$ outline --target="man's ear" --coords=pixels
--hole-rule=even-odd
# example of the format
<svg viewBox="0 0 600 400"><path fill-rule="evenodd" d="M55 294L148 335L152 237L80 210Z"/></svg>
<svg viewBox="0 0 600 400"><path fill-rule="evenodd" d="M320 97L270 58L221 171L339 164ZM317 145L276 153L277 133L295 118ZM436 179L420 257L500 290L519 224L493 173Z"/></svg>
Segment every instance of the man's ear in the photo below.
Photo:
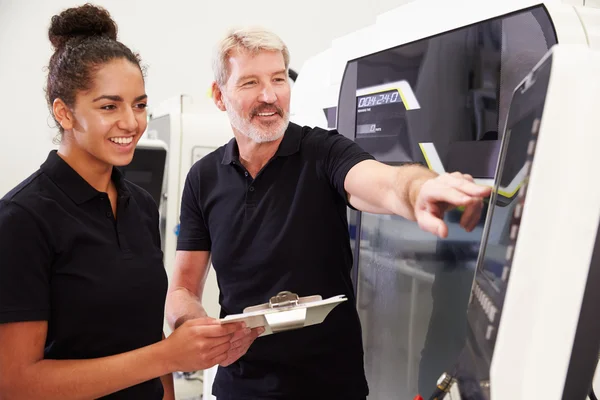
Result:
<svg viewBox="0 0 600 400"><path fill-rule="evenodd" d="M73 114L68 106L59 98L54 100L52 108L53 114L55 118L60 125L64 130L69 130L73 129L74 124L75 120Z"/></svg>
<svg viewBox="0 0 600 400"><path fill-rule="evenodd" d="M218 109L222 111L226 111L226 106L223 100L223 94L219 86L215 80L212 85L212 97L214 102Z"/></svg>

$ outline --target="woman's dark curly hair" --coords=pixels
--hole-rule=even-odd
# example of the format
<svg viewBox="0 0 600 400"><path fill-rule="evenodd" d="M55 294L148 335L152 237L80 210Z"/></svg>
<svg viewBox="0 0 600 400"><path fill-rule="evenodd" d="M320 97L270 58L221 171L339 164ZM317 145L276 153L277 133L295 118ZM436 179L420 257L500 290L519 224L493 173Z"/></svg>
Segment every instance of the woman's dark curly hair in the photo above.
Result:
<svg viewBox="0 0 600 400"><path fill-rule="evenodd" d="M117 26L107 11L100 7L88 4L78 7L70 8L52 17L48 33L49 39L55 50L49 61L46 91L46 98L52 115L52 104L59 97L69 108L74 106L77 92L90 89L92 85L94 72L104 64L115 59L125 59L138 66L143 74L139 56L135 54L126 46L117 40ZM62 135L63 130L55 119Z"/></svg>

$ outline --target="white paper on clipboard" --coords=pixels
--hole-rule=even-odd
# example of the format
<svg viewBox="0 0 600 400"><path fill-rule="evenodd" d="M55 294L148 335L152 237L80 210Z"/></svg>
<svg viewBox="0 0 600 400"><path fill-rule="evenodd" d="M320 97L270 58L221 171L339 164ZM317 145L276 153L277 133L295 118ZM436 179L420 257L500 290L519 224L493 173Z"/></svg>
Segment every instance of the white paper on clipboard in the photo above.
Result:
<svg viewBox="0 0 600 400"><path fill-rule="evenodd" d="M325 299L318 295L305 297L299 297L295 294L290 292L281 292L276 296L272 297L269 303L259 305L245 308L244 313L230 315L218 321L222 324L244 321L249 328L264 327L266 331L260 336L265 336L271 334L305 327L322 323L330 312L339 304L347 300L344 294Z"/></svg>

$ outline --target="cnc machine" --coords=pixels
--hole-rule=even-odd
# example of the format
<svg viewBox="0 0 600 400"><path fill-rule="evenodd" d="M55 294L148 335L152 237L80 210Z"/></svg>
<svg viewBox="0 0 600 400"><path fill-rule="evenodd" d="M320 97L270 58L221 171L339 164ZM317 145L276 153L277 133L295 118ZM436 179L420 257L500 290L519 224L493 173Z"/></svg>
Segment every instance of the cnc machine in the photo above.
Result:
<svg viewBox="0 0 600 400"><path fill-rule="evenodd" d="M525 313L509 306L508 275L512 286L534 285L526 279L528 273L549 277L533 260L542 249L528 243L523 229L519 231L520 253L533 258L513 265L512 273L506 272L505 247L514 225L512 218L530 173L518 161L530 156L524 135L505 136L519 119L512 94L533 69L550 72L546 89L535 88L547 94L538 110L553 104L551 114L537 115L540 141L545 132L553 146L563 146L566 151L553 162L575 175L582 169L595 170L590 157L568 152L570 140L582 140L586 149L598 148L588 129L600 127L597 118L598 102L583 88L596 89L599 77L594 50L600 48L600 12L598 1L460 1L417 0L379 16L375 24L333 41L331 48L309 59L301 69L292 94L292 120L298 124L334 128L373 154L378 160L393 165L417 162L439 173L455 171L471 174L478 183L496 187L494 196L486 201L481 221L475 231L466 234L458 225L460 210L448 213L449 237L443 241L423 232L413 223L401 218L348 211L354 255L354 281L365 349L365 366L370 388L369 399L413 398L418 392L426 399L434 394L439 376L453 380L457 368L470 369L473 382L485 386L481 399L580 398L565 397L571 384L582 390L590 373L589 361L576 369L583 379L576 385L565 368L579 343L587 343L597 358L597 342L575 339L574 332L594 332L594 324L579 330L580 307L561 302L550 307L564 307L559 330L552 331L562 339L543 333L543 326L557 328L542 318L554 308L526 307L525 297L516 298ZM586 243L587 247L552 243L553 261L567 256L575 248L584 259L575 269L580 291L564 288L583 304L585 282L594 280L590 261L598 224L598 194L592 186L581 194L597 212L590 215L590 226L564 227L567 239ZM530 200L529 210L551 205L556 209L571 209L559 188L564 177L555 182L541 180L558 194L547 199ZM539 292L530 292L535 302L562 299L548 280L539 279ZM545 245L549 247L550 231L559 237L562 223L548 211L542 231L549 235ZM467 368L468 348L483 341L485 352ZM553 264L554 278L572 275L569 266L576 265L563 259L564 264ZM533 334L536 340L519 342L518 336L509 336L518 324L524 327L520 338ZM554 105L558 98L565 104L563 113ZM547 397L533 395L534 386L541 390ZM547 387L542 372L555 383ZM550 347L561 344L560 356ZM552 129L560 125L562 140ZM502 153L511 161L500 165ZM524 342L536 352L524 351ZM563 119L541 123L555 116ZM565 49L580 45L581 51ZM558 60L554 71L551 60ZM483 301L483 311L476 308Z"/></svg>

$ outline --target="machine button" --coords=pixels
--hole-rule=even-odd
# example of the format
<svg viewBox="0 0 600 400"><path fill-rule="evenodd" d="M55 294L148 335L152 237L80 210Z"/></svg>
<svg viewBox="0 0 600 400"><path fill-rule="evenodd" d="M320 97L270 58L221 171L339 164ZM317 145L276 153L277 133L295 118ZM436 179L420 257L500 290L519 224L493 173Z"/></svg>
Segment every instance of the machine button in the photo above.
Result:
<svg viewBox="0 0 600 400"><path fill-rule="evenodd" d="M535 147L536 142L533 140L531 140L528 146L528 150L527 153L528 155L532 155Z"/></svg>
<svg viewBox="0 0 600 400"><path fill-rule="evenodd" d="M509 266L505 266L503 269L502 277L502 281L506 282L507 281L510 268Z"/></svg>
<svg viewBox="0 0 600 400"><path fill-rule="evenodd" d="M521 216L522 206L521 204L517 204L515 207L515 211L514 214L515 218L520 218Z"/></svg>
<svg viewBox="0 0 600 400"><path fill-rule="evenodd" d="M494 323L494 321L497 310L493 305L490 310L489 317L490 322L493 323Z"/></svg>
<svg viewBox="0 0 600 400"><path fill-rule="evenodd" d="M522 186L519 190L518 199L521 200L524 198L525 194L524 186L523 188ZM528 171L528 169L525 170Z"/></svg>
<svg viewBox="0 0 600 400"><path fill-rule="evenodd" d="M491 325L490 324L487 328L486 336L486 340L490 340L494 329L495 328Z"/></svg>
<svg viewBox="0 0 600 400"><path fill-rule="evenodd" d="M512 259L513 251L513 246L508 246L507 249L506 256L506 260L510 260Z"/></svg>
<svg viewBox="0 0 600 400"><path fill-rule="evenodd" d="M538 133L539 127L541 122L539 118L536 118L533 123L532 128L532 129L531 133L535 134Z"/></svg>
<svg viewBox="0 0 600 400"><path fill-rule="evenodd" d="M516 238L519 226L515 224L514 224L511 229L511 231L510 236L511 240L515 240Z"/></svg>

